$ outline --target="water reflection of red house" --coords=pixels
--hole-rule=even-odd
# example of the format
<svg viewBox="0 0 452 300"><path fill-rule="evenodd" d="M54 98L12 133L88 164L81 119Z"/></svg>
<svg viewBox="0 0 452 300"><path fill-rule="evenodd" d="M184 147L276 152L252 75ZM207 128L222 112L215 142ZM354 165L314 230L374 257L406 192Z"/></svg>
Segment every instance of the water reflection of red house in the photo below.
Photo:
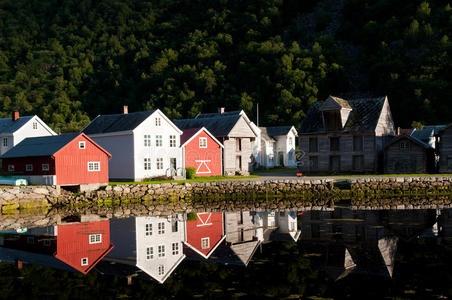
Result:
<svg viewBox="0 0 452 300"><path fill-rule="evenodd" d="M186 246L188 247L202 257L207 259L221 243L225 238L223 226L223 213L219 212L205 212L203 213L196 213L197 217L196 220L188 221L186 223Z"/></svg>
<svg viewBox="0 0 452 300"><path fill-rule="evenodd" d="M5 234L1 235L1 254L6 256L12 260L20 260L26 263L35 264L44 264L50 267L61 268L61 262L84 274L86 274L106 255L110 252L113 246L110 242L110 228L108 220L100 221L68 224L30 229L26 234ZM45 259L42 256L52 256Z"/></svg>

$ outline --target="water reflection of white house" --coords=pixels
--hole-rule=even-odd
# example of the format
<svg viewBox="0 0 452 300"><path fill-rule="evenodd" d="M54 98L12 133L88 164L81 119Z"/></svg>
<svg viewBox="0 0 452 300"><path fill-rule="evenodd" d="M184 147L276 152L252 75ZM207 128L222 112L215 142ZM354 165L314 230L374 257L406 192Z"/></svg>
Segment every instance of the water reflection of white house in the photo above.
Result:
<svg viewBox="0 0 452 300"><path fill-rule="evenodd" d="M257 228L256 228L258 239L261 241L267 240L274 241L297 241L301 235L301 231L297 227L297 213L289 211L273 212L268 211L266 212L255 212L253 218L253 222Z"/></svg>
<svg viewBox="0 0 452 300"><path fill-rule="evenodd" d="M184 216L181 214L165 217L148 216L124 219L115 219L111 220L111 238L115 247L104 260L130 265L134 265L141 270L160 283L164 282L184 259L182 244L184 242L185 224Z"/></svg>

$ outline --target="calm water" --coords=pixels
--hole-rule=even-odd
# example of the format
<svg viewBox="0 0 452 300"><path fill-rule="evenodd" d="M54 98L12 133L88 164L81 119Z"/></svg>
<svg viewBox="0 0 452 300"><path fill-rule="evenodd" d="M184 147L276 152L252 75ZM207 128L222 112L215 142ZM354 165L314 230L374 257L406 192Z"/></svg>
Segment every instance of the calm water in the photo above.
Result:
<svg viewBox="0 0 452 300"><path fill-rule="evenodd" d="M294 212L248 211L178 214L168 217L144 216L125 219L100 219L81 223L76 217L62 221L61 225L4 232L0 233L0 298L5 299L53 298L64 299L90 299L135 298L152 299L181 298L248 298L325 299L336 298L377 299L447 299L452 297L452 210L357 211L346 208L337 208L333 211Z"/></svg>

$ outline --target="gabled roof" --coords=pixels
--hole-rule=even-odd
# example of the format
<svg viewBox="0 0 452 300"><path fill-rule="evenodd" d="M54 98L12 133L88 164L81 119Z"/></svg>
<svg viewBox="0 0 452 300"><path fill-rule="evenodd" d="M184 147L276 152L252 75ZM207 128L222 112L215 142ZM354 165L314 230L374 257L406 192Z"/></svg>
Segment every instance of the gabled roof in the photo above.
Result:
<svg viewBox="0 0 452 300"><path fill-rule="evenodd" d="M239 110L235 111L229 111L221 113L209 113L199 114L195 117L196 119L207 118L222 116L228 116L235 115L239 115L244 113L243 110Z"/></svg>
<svg viewBox="0 0 452 300"><path fill-rule="evenodd" d="M38 116L34 115L35 116L24 116L18 117L20 118L13 122L12 118L0 118L0 134L12 134L17 131L34 118L36 118L36 121L40 123L48 132L56 136L56 133L45 124Z"/></svg>
<svg viewBox="0 0 452 300"><path fill-rule="evenodd" d="M254 240L230 245L229 245L224 242L213 252L208 261L217 262L225 264L243 265L246 266L248 265L254 255L257 248L260 244L260 241Z"/></svg>
<svg viewBox="0 0 452 300"><path fill-rule="evenodd" d="M259 127L259 128L261 131L261 138L262 138L267 141L275 142L275 139L270 136L267 131L267 128L265 127Z"/></svg>
<svg viewBox="0 0 452 300"><path fill-rule="evenodd" d="M326 99L328 100L325 100L320 108L320 110L329 110L333 107L340 109L344 108L347 109L352 109L352 108L348 102L347 100L338 97L330 96Z"/></svg>
<svg viewBox="0 0 452 300"><path fill-rule="evenodd" d="M259 127L262 131L265 128L266 132L267 132L268 136L272 137L279 136L287 135L292 129L295 131L295 135L297 135L297 132L294 126L276 126L274 127Z"/></svg>
<svg viewBox="0 0 452 300"><path fill-rule="evenodd" d="M449 124L448 124L443 128L438 131L438 135L441 135L443 132L452 127L452 123L451 123Z"/></svg>
<svg viewBox="0 0 452 300"><path fill-rule="evenodd" d="M344 126L343 131L362 132L367 132L375 130L386 99L386 97L380 97L376 98L366 98L350 100L346 100L352 109L347 121ZM323 122L322 112L320 109L324 102L314 102L310 108L299 132L301 134L321 133L326 132Z"/></svg>
<svg viewBox="0 0 452 300"><path fill-rule="evenodd" d="M97 134L117 132L134 130L137 127L157 110L152 110L148 111L136 112L124 114L98 115L89 125L82 130L85 134Z"/></svg>
<svg viewBox="0 0 452 300"><path fill-rule="evenodd" d="M193 128L181 130L183 131L181 138L180 144L181 142L181 147L183 147L188 143L202 131L204 131L219 145L223 148L224 148L221 142L216 139L205 127L201 127L203 128Z"/></svg>
<svg viewBox="0 0 452 300"><path fill-rule="evenodd" d="M0 158L8 158L27 157L48 156L53 155L73 140L80 135L82 135L91 142L102 151L106 153L109 157L112 155L98 145L83 133L67 133L69 134L64 134L53 136L37 137L27 138L22 141L17 145L2 155Z"/></svg>
<svg viewBox="0 0 452 300"><path fill-rule="evenodd" d="M411 134L411 136L416 138L425 142L429 140L432 136L433 137L438 134L440 130L446 127L446 125L427 125L421 127L423 128L419 129L414 129Z"/></svg>
<svg viewBox="0 0 452 300"><path fill-rule="evenodd" d="M417 144L422 147L427 149L432 148L430 145L412 136L406 135L402 135L396 137L391 141L387 144L386 144L384 148L386 148L403 139L406 139L411 141L416 144Z"/></svg>
<svg viewBox="0 0 452 300"><path fill-rule="evenodd" d="M225 137L229 134L236 124L241 117L238 113L234 115L217 117L207 118L186 119L178 120L174 121L177 127L178 127L182 130L196 128L200 128L205 127L209 131L216 137Z"/></svg>

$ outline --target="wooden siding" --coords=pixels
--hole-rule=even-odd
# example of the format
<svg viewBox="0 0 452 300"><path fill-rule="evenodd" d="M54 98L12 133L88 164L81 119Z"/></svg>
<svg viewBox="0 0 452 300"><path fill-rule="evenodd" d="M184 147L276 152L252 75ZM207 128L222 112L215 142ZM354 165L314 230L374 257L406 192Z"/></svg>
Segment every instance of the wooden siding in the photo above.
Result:
<svg viewBox="0 0 452 300"><path fill-rule="evenodd" d="M230 138L224 141L224 174L227 176L231 176L237 173L244 175L248 175L252 168L251 160L253 144L250 138L240 138L241 144L241 149L237 149L237 138ZM241 166L238 168L236 165L237 157L241 157Z"/></svg>
<svg viewBox="0 0 452 300"><path fill-rule="evenodd" d="M393 144L388 146L385 150L384 169L386 173L404 174L413 173L426 173L428 170L427 164L428 160L427 155L427 149L405 138L406 139L401 139ZM405 150L400 149L400 142L409 143L409 148Z"/></svg>
<svg viewBox="0 0 452 300"><path fill-rule="evenodd" d="M34 175L55 175L55 160L49 156L44 157L35 157L13 158L6 158L2 160L2 167L3 171L9 174L16 175L27 175L25 176ZM15 173L8 172L8 165L13 164L15 168ZM26 164L33 164L33 171L26 171ZM42 171L42 164L49 164L49 171Z"/></svg>
<svg viewBox="0 0 452 300"><path fill-rule="evenodd" d="M250 125L246 121L243 116L238 119L238 120L228 135L229 137L248 138L256 138L256 134L253 131Z"/></svg>
<svg viewBox="0 0 452 300"><path fill-rule="evenodd" d="M55 174L57 177L57 185L73 185L99 183L108 183L108 155L95 144L90 141L80 134L79 136L66 145L55 154ZM100 162L100 171L88 171L88 162ZM79 141L85 141L86 145L85 149L79 149Z"/></svg>
<svg viewBox="0 0 452 300"><path fill-rule="evenodd" d="M192 221L187 220L186 224L187 238L187 243L200 252L206 256L209 254L209 253L217 244L223 237L223 213L219 212L214 213L206 212L204 213L197 213L197 219ZM209 238L209 247L204 249L202 248L201 241L202 238Z"/></svg>
<svg viewBox="0 0 452 300"><path fill-rule="evenodd" d="M224 216L225 220L225 227L226 241L232 243L237 243L245 241L249 241L253 240L256 235L255 225L252 222L252 217L249 211L243 211L241 212L226 212Z"/></svg>
<svg viewBox="0 0 452 300"><path fill-rule="evenodd" d="M450 126L444 130L441 134L440 136L439 149L439 172L442 173L452 173L452 126Z"/></svg>
<svg viewBox="0 0 452 300"><path fill-rule="evenodd" d="M185 145L184 150L184 159L186 167L194 167L196 170L196 176L218 176L222 174L222 149L220 145L210 136L203 130L203 131L197 134L189 143ZM207 148L199 148L199 138L207 138Z"/></svg>
<svg viewBox="0 0 452 300"><path fill-rule="evenodd" d="M301 135L299 139L299 147L302 154L301 163L301 171L308 173L330 173L330 156L340 156L340 172L375 172L377 163L377 152L375 148L375 137L371 134L360 134L363 138L363 144L362 151L354 151L353 144L353 135L349 134L338 135L336 134L321 134L317 135ZM339 151L330 151L330 137L339 137ZM309 138L317 138L318 144L318 152L309 152ZM361 169L354 169L353 160L354 156L363 156L363 165ZM310 166L310 156L317 157L318 167L314 168Z"/></svg>

